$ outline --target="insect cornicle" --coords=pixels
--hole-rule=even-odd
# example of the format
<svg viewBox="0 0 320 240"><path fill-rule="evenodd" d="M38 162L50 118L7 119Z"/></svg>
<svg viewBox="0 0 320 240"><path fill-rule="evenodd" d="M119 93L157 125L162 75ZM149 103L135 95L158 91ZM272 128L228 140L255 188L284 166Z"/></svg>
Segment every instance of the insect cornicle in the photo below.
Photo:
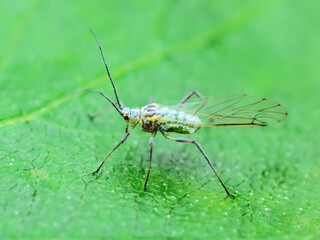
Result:
<svg viewBox="0 0 320 240"><path fill-rule="evenodd" d="M153 102L141 108L132 108L124 107L121 103L107 65L99 42L94 32L90 29L98 45L107 73L112 85L116 99L116 103L111 100L100 91L86 89L82 91L97 93L101 95L108 101L109 101L126 122L125 136L120 141L109 153L101 163L93 175L97 173L111 154L122 144L126 141L134 128L139 124L142 131L150 132L151 136L149 140L150 152L150 158L148 170L144 186L145 192L150 174L152 158L152 150L156 134L159 130L165 138L177 142L192 144L196 146L206 160L220 182L228 196L235 198L235 196L230 193L221 179L209 158L196 140L183 138L176 138L169 136L170 131L181 134L193 134L202 127L207 126L213 126L217 127L224 126L247 127L266 126L280 122L287 116L287 110L281 105L265 98L255 97L244 94L225 96L215 98L207 97L203 97L196 91L192 91L180 101L177 105L172 107L162 106ZM198 99L195 101L190 99L194 96Z"/></svg>

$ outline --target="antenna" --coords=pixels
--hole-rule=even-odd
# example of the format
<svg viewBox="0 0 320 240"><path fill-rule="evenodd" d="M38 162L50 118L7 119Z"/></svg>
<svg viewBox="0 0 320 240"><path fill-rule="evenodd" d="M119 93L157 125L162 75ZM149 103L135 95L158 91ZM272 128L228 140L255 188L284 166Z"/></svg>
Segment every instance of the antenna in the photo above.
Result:
<svg viewBox="0 0 320 240"><path fill-rule="evenodd" d="M112 100L111 100L101 92L96 90L84 89L79 91L80 92L86 92L97 93L101 95L102 96L111 103L114 108L118 111L121 116L123 116L122 112L121 111Z"/></svg>
<svg viewBox="0 0 320 240"><path fill-rule="evenodd" d="M121 110L123 108L119 100L117 92L114 84L109 71L106 61L103 54L102 49L98 40L94 32L92 31L94 30L89 29L90 31L93 35L94 36L99 48L104 64L107 71L107 73L113 87L117 102L118 105Z"/></svg>

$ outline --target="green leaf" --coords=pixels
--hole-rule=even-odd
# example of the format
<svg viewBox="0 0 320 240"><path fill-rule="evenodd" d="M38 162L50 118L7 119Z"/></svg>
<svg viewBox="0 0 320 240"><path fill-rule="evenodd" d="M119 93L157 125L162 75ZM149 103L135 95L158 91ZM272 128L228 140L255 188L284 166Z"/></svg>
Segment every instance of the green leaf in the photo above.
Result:
<svg viewBox="0 0 320 240"><path fill-rule="evenodd" d="M318 137L320 133L318 125L320 115L318 94L320 73L319 17L318 10L320 6L319 1L258 1L247 0L240 3L233 1L96 1L92 2L66 1L35 1L1 2L0 77L0 239L23 238L35 239L54 238L88 238L127 239L151 238L206 239L263 238L316 239L320 237L319 181L320 177ZM94 29L102 47L121 100L129 107L141 107L149 103L152 95L159 103L178 102L191 90L196 90L205 96L244 93L268 98L287 106L289 117L278 125L265 128L246 129L226 128L200 129L195 135L182 137L194 138L201 144L235 199L228 198L205 160L194 146L170 142L158 134L155 140L152 168L147 191L142 191L149 164L149 134L136 129L124 144L112 154L99 175L90 175L124 135L125 123L113 108L91 122L87 115L109 107L109 103L96 94L76 94L75 91L88 88L102 91L114 101L114 95L96 44L88 28Z"/></svg>

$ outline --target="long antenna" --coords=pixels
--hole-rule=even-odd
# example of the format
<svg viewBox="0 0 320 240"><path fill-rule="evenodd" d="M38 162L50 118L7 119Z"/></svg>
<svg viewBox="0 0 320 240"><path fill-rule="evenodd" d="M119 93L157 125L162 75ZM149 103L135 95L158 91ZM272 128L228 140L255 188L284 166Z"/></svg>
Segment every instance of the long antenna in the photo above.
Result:
<svg viewBox="0 0 320 240"><path fill-rule="evenodd" d="M88 92L97 93L104 97L105 99L109 101L112 105L119 113L119 114L123 116L122 112L121 111L112 100L111 100L101 92L96 90L84 89L79 91L82 92Z"/></svg>
<svg viewBox="0 0 320 240"><path fill-rule="evenodd" d="M93 35L94 36L97 43L98 44L101 55L106 69L108 74L108 76L110 80L113 87L117 102L118 105L121 110L123 108L119 100L117 92L114 84L109 71L106 61L103 54L102 49L98 40L94 32L92 31L94 30L89 29L90 31Z"/></svg>

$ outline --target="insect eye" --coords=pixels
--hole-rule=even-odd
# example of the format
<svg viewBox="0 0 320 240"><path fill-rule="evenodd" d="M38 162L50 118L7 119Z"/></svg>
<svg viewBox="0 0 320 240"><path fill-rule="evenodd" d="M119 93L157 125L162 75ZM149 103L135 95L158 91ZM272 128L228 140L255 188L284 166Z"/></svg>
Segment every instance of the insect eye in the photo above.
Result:
<svg viewBox="0 0 320 240"><path fill-rule="evenodd" d="M124 116L124 120L128 120L130 118L128 116Z"/></svg>

